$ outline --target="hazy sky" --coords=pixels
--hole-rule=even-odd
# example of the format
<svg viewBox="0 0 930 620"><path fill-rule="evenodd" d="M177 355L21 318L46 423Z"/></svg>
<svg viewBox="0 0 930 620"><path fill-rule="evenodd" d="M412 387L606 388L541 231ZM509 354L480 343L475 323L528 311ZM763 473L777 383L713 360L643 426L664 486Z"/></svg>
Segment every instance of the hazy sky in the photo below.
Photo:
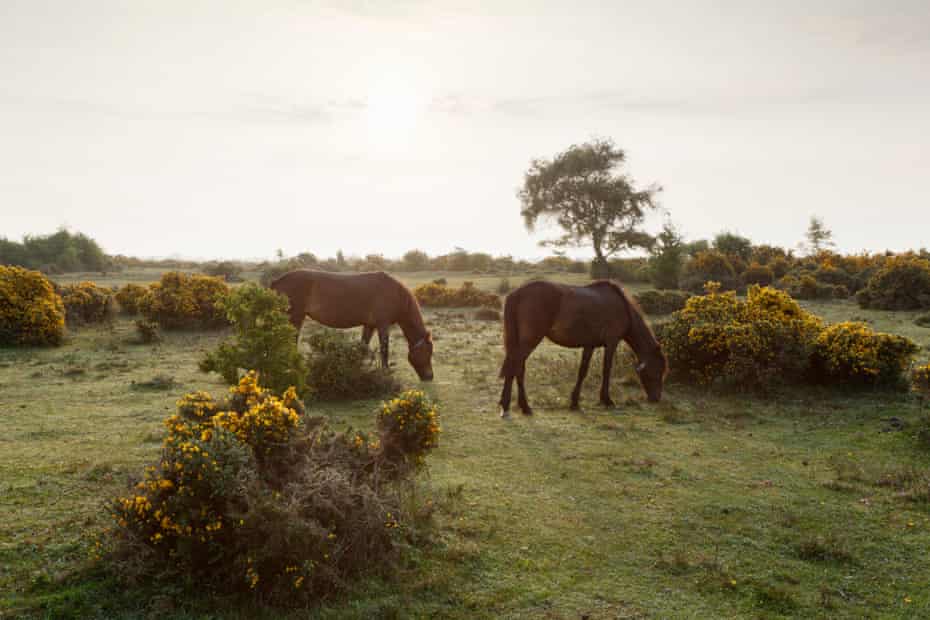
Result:
<svg viewBox="0 0 930 620"><path fill-rule="evenodd" d="M640 183L664 185L661 202L690 239L729 229L759 241L795 246L813 213L823 217L843 250L901 249L930 244L930 2L923 0L584 2L253 2L0 0L0 236L47 233L63 225L94 236L108 252L145 256L270 257L274 251L398 255L413 247L440 254L456 247L528 257L540 256L544 228L531 236L523 226L515 193L531 158L552 156L569 145L595 137L612 137L628 154L629 170Z"/></svg>

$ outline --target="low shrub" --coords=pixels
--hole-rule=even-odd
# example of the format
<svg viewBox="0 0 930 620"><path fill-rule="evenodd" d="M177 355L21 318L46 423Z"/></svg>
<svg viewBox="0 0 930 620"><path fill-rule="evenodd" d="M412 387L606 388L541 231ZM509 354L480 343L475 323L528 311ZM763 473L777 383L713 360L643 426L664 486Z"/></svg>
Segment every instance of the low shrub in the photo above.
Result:
<svg viewBox="0 0 930 620"><path fill-rule="evenodd" d="M129 315L134 315L139 314L143 298L148 292L148 288L137 284L129 283L120 288L116 293L115 298L122 312Z"/></svg>
<svg viewBox="0 0 930 620"><path fill-rule="evenodd" d="M779 280L777 287L785 291L795 299L808 300L843 299L849 298L849 290L843 285L828 284L820 282L810 273L804 273L797 275L790 274Z"/></svg>
<svg viewBox="0 0 930 620"><path fill-rule="evenodd" d="M655 315L668 314L682 309L690 296L687 292L671 290L647 290L635 295L635 300L643 311L649 315Z"/></svg>
<svg viewBox="0 0 930 620"><path fill-rule="evenodd" d="M774 272L771 267L752 262L741 275L740 279L743 284L747 286L755 285L768 286L774 282L775 276Z"/></svg>
<svg viewBox="0 0 930 620"><path fill-rule="evenodd" d="M829 383L855 385L879 385L894 386L903 382L903 377L918 349L917 345L905 337L876 332L864 323L844 322L827 327L817 337L812 358L814 375L821 380Z"/></svg>
<svg viewBox="0 0 930 620"><path fill-rule="evenodd" d="M915 318L914 322L917 326L930 328L930 313L920 315Z"/></svg>
<svg viewBox="0 0 930 620"><path fill-rule="evenodd" d="M476 320L495 321L501 321L501 316L500 311L492 308L481 308L475 312L474 317Z"/></svg>
<svg viewBox="0 0 930 620"><path fill-rule="evenodd" d="M190 275L178 272L168 272L163 274L159 282L151 285L149 291L143 298L140 304L140 311L147 320L155 322L161 327L167 329L216 328L226 324L226 317L218 305L219 300L228 293L229 288L221 279L200 275Z"/></svg>
<svg viewBox="0 0 930 620"><path fill-rule="evenodd" d="M401 538L410 534L418 507L402 501L398 484L411 478L422 465L424 456L435 447L440 431L436 407L420 392L406 392L380 408L374 438L362 433L336 433L328 430L322 418L309 418L292 388L278 396L259 386L254 373L248 373L224 400L199 391L179 399L176 413L165 420L167 432L162 453L126 497L115 498L108 506L116 527L105 533L107 559L120 579L135 581L157 578L197 584L201 588L223 593L246 592L276 604L303 605L344 588L348 580L360 574L390 568L399 555Z"/></svg>
<svg viewBox="0 0 930 620"><path fill-rule="evenodd" d="M886 259L868 280L864 288L857 292L857 301L861 307L888 310L913 310L930 308L930 261L913 256L896 256Z"/></svg>
<svg viewBox="0 0 930 620"><path fill-rule="evenodd" d="M299 395L303 395L306 387L306 365L297 348L297 332L288 319L288 300L275 292L255 284L245 284L232 291L218 302L218 306L232 325L235 333L234 340L221 344L218 349L207 354L199 363L200 370L204 372L217 372L230 384L238 383L241 369L252 369L258 373L263 384L280 393L289 386L295 386Z"/></svg>
<svg viewBox="0 0 930 620"><path fill-rule="evenodd" d="M734 292L721 292L716 283L710 283L706 295L691 297L683 309L675 313L671 320L657 326L657 335L669 360L669 366L676 374L703 384L723 383L746 388L764 388L776 383L789 383L805 376L814 341L822 327L820 319L804 310L786 293L768 287L750 286L745 301L738 299Z"/></svg>
<svg viewBox="0 0 930 620"><path fill-rule="evenodd" d="M464 282L460 288L454 288L434 283L418 285L413 292L415 297L422 306L431 307L481 307L500 308L501 304L500 299L497 295L480 290L471 282Z"/></svg>
<svg viewBox="0 0 930 620"><path fill-rule="evenodd" d="M60 294L65 308L67 324L80 325L105 322L113 318L114 298L112 291L98 286L94 282L84 281L77 284L60 287Z"/></svg>
<svg viewBox="0 0 930 620"><path fill-rule="evenodd" d="M140 343L145 344L150 344L158 342L161 340L161 336L158 324L152 321L144 319L137 319L134 324Z"/></svg>
<svg viewBox="0 0 930 620"><path fill-rule="evenodd" d="M913 391L925 395L930 395L930 363L915 367L911 372L911 386Z"/></svg>
<svg viewBox="0 0 930 620"><path fill-rule="evenodd" d="M732 290L736 288L737 282L736 271L727 256L715 250L705 250L697 253L685 264L681 279L681 288L693 293L699 293L703 291L707 282L719 282L721 290Z"/></svg>
<svg viewBox="0 0 930 620"><path fill-rule="evenodd" d="M317 400L338 400L371 398L397 391L399 386L390 370L376 367L372 364L373 357L367 345L340 330L324 328L319 328L311 332L305 339L311 349L307 362L307 397Z"/></svg>
<svg viewBox="0 0 930 620"><path fill-rule="evenodd" d="M55 291L51 282L40 272L17 267L0 265L0 345L59 345L63 341L65 330L65 309L61 298Z"/></svg>

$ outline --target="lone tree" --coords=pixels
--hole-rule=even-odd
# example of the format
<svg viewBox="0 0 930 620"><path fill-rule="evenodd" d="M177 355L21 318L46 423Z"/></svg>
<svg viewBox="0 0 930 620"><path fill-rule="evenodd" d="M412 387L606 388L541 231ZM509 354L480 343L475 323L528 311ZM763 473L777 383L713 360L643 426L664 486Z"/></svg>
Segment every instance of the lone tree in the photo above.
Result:
<svg viewBox="0 0 930 620"><path fill-rule="evenodd" d="M631 178L617 170L625 160L625 153L610 140L600 139L570 147L550 160L534 159L524 178L524 184L518 195L522 204L521 212L528 230L532 231L540 218L549 218L556 221L565 232L559 238L544 241L539 245L560 247L592 245L595 255L592 273L597 277L609 276L607 259L615 253L634 248L650 249L654 241L653 237L639 228L643 223L647 209L656 209L655 194L662 189L655 185L645 189L636 189Z"/></svg>
<svg viewBox="0 0 930 620"><path fill-rule="evenodd" d="M805 242L802 242L802 248L806 249L810 254L815 255L826 249L835 245L832 239L833 234L832 231L826 228L822 219L816 216L812 216L805 236Z"/></svg>
<svg viewBox="0 0 930 620"><path fill-rule="evenodd" d="M687 249L682 236L671 220L667 219L664 224L662 230L656 237L656 242L651 249L651 256L649 262L649 268L651 283L658 289L677 289Z"/></svg>

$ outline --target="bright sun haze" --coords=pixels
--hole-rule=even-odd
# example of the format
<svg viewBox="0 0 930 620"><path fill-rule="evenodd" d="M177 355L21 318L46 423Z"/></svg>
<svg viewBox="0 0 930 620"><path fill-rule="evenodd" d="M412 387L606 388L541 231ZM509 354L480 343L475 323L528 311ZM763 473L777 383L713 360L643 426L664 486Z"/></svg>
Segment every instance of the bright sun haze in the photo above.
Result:
<svg viewBox="0 0 930 620"><path fill-rule="evenodd" d="M552 231L526 232L515 194L531 161L593 138L611 138L627 152L630 174L642 184L661 183L660 202L689 239L706 238L726 228L760 242L795 247L811 215L822 216L842 251L900 249L923 246L930 218L923 178L930 165L929 3L908 0L886 5L832 0L816 3L747 2L720 7L714 2L552 3L501 2L475 5L448 2L262 3L262 7L217 2L143 4L92 0L64 3L6 2L0 9L0 202L3 235L46 234L63 225L93 235L109 253L200 258L261 258L310 251L318 255L382 253L393 257L415 247L436 255L455 248L532 258L549 253L536 245ZM662 221L656 216L647 223L654 233Z"/></svg>

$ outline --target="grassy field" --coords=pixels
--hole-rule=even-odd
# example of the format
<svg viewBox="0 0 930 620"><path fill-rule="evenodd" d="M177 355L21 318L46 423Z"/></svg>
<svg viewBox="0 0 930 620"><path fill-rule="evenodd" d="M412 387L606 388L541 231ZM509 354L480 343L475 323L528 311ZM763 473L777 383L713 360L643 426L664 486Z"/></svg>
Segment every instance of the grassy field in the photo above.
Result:
<svg viewBox="0 0 930 620"><path fill-rule="evenodd" d="M126 591L89 563L87 543L103 525L101 502L125 489L126 480L159 453L162 421L180 394L194 389L223 390L217 377L197 372L196 361L224 337L224 333L172 333L156 346L135 345L131 321L73 332L64 347L0 351L0 617L369 618L439 617L444 618L920 618L930 616L930 455L916 447L909 431L929 409L914 397L900 394L795 389L766 397L719 394L678 385L668 385L662 404L647 405L626 364L618 370L612 393L619 406L611 411L596 406L599 360L595 360L578 413L566 408L580 353L544 344L529 361L527 385L536 416L498 419L500 324L472 320L470 310L426 312L436 342L435 383L423 385L442 405L443 436L421 490L438 499L437 529L432 543L409 553L393 577L365 579L342 597L304 610L274 610L144 585ZM809 303L808 307L831 321L862 318L878 329L907 335L922 345L921 359L927 359L930 330L916 327L910 314L863 311L850 302ZM372 427L375 400L313 407L337 426ZM429 273L401 277L410 285L444 275L452 285L467 279L492 290L501 278ZM103 284L156 280L158 273L142 272L89 277ZM401 345L391 347L398 374L405 384L418 384ZM886 420L893 417L906 423L904 432Z"/></svg>

